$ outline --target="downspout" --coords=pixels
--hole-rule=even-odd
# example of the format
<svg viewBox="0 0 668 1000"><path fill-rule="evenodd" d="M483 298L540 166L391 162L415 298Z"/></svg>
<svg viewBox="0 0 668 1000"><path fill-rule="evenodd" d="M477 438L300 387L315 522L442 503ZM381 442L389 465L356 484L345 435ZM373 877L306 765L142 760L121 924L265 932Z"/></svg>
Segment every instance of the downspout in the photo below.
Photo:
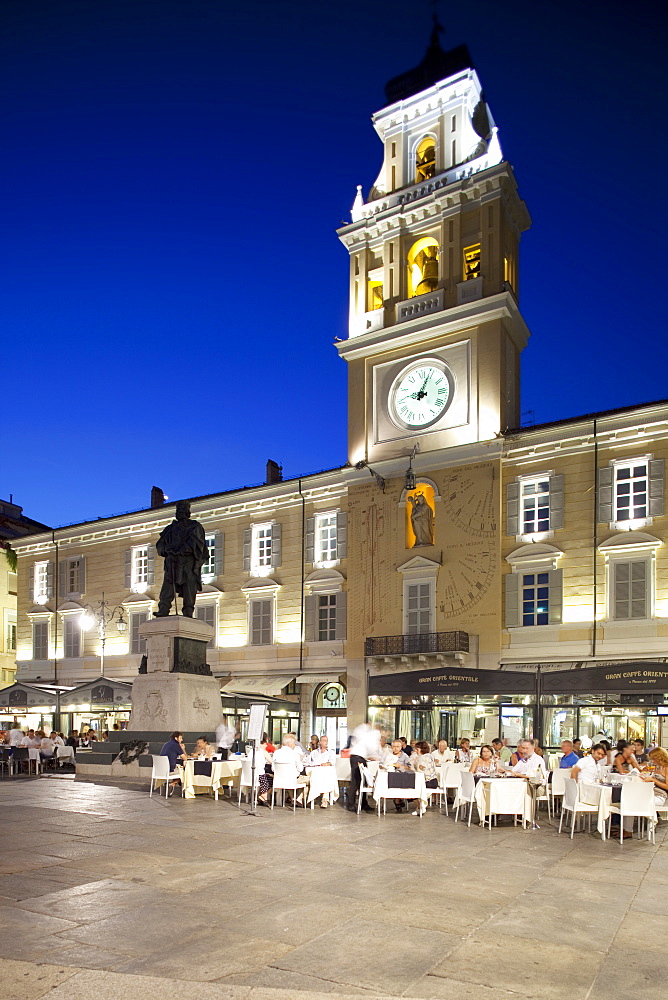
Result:
<svg viewBox="0 0 668 1000"><path fill-rule="evenodd" d="M302 491L302 481L300 477L298 481L298 489L301 500L302 507L301 528L301 589L300 612L300 638L299 661L299 672L303 672L305 612L304 602L305 586L305 498Z"/></svg>
<svg viewBox="0 0 668 1000"><path fill-rule="evenodd" d="M593 600L592 623L592 641L591 654L593 660L596 657L597 651L597 618L596 614L597 604L597 525L599 498L598 481L598 451L597 428L597 420L595 417L593 421L594 445L594 494L593 527L592 535L593 545Z"/></svg>
<svg viewBox="0 0 668 1000"><path fill-rule="evenodd" d="M55 609L54 626L54 655L53 662L54 684L57 688L58 682L57 649L58 641L58 626L59 586L59 552L58 543L56 539L55 530L52 530L52 541L55 548L54 577L54 599ZM56 689L56 715L55 720L56 726L59 732L61 726L60 713L60 692Z"/></svg>

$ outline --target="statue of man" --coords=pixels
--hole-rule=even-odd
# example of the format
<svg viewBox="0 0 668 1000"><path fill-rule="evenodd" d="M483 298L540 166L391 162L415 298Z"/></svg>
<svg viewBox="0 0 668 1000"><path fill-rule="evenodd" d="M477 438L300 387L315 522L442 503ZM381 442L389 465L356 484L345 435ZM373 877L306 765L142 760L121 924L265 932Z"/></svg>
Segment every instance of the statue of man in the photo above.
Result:
<svg viewBox="0 0 668 1000"><path fill-rule="evenodd" d="M156 544L157 553L164 558L164 578L159 598L159 607L155 617L168 617L176 592L182 599L182 615L188 617L193 617L197 592L202 590L201 569L207 559L208 553L204 529L200 523L190 519L190 502L183 500L176 504L176 519L163 529Z"/></svg>
<svg viewBox="0 0 668 1000"><path fill-rule="evenodd" d="M412 510L410 515L411 523L415 537L414 547L433 544L433 529L434 515L432 509L426 500L424 494L419 493L415 496L409 496L408 499L412 506Z"/></svg>

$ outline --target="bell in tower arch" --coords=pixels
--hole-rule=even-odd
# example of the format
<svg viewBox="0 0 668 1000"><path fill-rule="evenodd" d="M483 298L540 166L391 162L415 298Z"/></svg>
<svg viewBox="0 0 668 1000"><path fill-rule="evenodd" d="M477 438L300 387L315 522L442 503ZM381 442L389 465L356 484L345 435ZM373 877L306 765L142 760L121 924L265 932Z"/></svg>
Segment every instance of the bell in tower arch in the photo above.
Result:
<svg viewBox="0 0 668 1000"><path fill-rule="evenodd" d="M428 246L416 256L416 262L421 272L422 276L416 288L416 294L419 295L434 291L438 285L438 248L435 246Z"/></svg>

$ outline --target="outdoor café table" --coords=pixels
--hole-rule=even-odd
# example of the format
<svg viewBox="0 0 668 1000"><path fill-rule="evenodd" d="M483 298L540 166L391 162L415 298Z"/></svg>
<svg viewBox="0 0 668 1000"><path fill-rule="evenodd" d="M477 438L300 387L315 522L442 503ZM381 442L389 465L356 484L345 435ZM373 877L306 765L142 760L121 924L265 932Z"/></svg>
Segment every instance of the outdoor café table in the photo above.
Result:
<svg viewBox="0 0 668 1000"><path fill-rule="evenodd" d="M313 767L307 767L306 772L310 779L308 798L307 800L313 809L313 801L321 794L326 796L331 804L337 800L339 796L338 780L335 766L318 765Z"/></svg>
<svg viewBox="0 0 668 1000"><path fill-rule="evenodd" d="M205 761L187 760L182 769L182 776L183 794L185 798L191 799L195 797L196 792L207 791L213 791L216 801L221 786L228 780L237 776L241 771L241 761L232 760L224 761Z"/></svg>
<svg viewBox="0 0 668 1000"><path fill-rule="evenodd" d="M524 791L522 798L522 808L516 811L522 814L523 825L534 822L534 799L529 781L519 778L483 777L478 778L475 795L475 799L479 815L483 823L492 812L502 814L515 814L515 808L518 803L517 785L522 782ZM492 795L492 785L494 785L494 791Z"/></svg>
<svg viewBox="0 0 668 1000"><path fill-rule="evenodd" d="M610 814L610 806L614 803L619 803L621 796L621 783L613 785L609 783L604 784L580 781L578 787L580 801L586 804L598 806L597 829L603 839L606 839L606 824Z"/></svg>
<svg viewBox="0 0 668 1000"><path fill-rule="evenodd" d="M400 772L401 775L410 775L414 780L413 788L397 787L391 787L388 783L388 771L378 769L372 795L378 806L378 812L380 816L381 801L388 798L407 799L420 799L422 810L428 805L431 789L426 788L424 774L420 772Z"/></svg>

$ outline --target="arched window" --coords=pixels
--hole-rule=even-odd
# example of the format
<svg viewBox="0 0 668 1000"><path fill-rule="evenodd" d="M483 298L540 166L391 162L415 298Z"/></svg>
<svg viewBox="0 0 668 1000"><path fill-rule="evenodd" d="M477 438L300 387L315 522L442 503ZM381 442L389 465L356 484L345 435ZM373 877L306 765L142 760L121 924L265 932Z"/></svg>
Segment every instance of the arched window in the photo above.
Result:
<svg viewBox="0 0 668 1000"><path fill-rule="evenodd" d="M431 237L423 237L413 244L407 256L408 266L408 298L434 291L437 287L439 278L438 261L439 246L437 240Z"/></svg>
<svg viewBox="0 0 668 1000"><path fill-rule="evenodd" d="M315 700L315 705L316 713L325 710L346 710L346 688L341 684L337 682L329 682L320 686L316 693Z"/></svg>
<svg viewBox="0 0 668 1000"><path fill-rule="evenodd" d="M417 147L415 157L415 183L424 181L434 176L435 172L435 141L431 136L426 136L420 142Z"/></svg>

